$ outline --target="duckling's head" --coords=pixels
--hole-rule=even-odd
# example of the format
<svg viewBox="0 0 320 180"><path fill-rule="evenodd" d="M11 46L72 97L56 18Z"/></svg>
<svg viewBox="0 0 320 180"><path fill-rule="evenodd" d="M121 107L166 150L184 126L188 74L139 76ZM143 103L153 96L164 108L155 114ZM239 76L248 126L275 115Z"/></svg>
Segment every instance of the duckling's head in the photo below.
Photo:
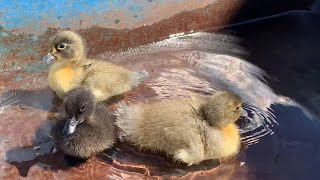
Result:
<svg viewBox="0 0 320 180"><path fill-rule="evenodd" d="M47 56L42 60L48 63L54 58L58 59L56 60L61 60L80 61L82 60L85 54L84 43L81 37L76 33L72 31L62 31L53 36L50 40L50 51Z"/></svg>
<svg viewBox="0 0 320 180"><path fill-rule="evenodd" d="M242 101L241 97L237 95L230 92L222 91L214 93L214 94L210 97L208 102L204 106L202 109L203 115L204 115L204 119L207 121L210 126L214 126L220 128L222 128L238 120L242 111Z"/></svg>
<svg viewBox="0 0 320 180"><path fill-rule="evenodd" d="M73 134L78 126L80 126L83 124L90 124L92 119L91 116L93 114L95 101L94 97L90 91L87 89L82 87L73 90L67 93L64 98L64 103L65 111L67 119L63 130L63 134L66 136Z"/></svg>

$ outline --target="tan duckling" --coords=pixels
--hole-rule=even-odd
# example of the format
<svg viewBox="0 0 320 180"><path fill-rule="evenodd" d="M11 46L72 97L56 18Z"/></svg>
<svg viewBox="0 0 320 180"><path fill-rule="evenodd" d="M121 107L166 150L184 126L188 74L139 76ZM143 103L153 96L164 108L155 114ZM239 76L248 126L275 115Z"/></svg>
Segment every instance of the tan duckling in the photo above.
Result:
<svg viewBox="0 0 320 180"><path fill-rule="evenodd" d="M131 142L141 149L147 149L155 151L162 151L173 157L174 160L183 162L189 165L197 164L204 160L226 158L236 155L240 147L240 140L239 129L234 123L240 116L242 109L242 102L240 97L234 94L227 92L218 92L209 97L197 96L190 98L183 98L159 102L155 102L146 104L137 104L128 106L123 105L117 110L116 115L117 116L116 123L121 130L125 139Z"/></svg>
<svg viewBox="0 0 320 180"><path fill-rule="evenodd" d="M112 146L115 140L114 135L114 116L108 113L106 109L101 102L95 102L94 97L88 89L81 87L83 88L77 88L68 92L64 98L64 109L61 110L59 115L51 129L51 134L57 146L57 148L62 150L66 154L84 159L103 151L103 150Z"/></svg>
<svg viewBox="0 0 320 180"><path fill-rule="evenodd" d="M55 58L58 60L50 66L48 78L50 87L56 92L59 97L61 97L71 90L82 85L85 85L90 88L98 101L102 101L112 96L128 91L142 82L148 75L147 71L137 72L133 72L124 68L104 61L87 59L85 55L85 47L82 38L74 32L70 31L64 31L57 33L53 38L52 36L50 45L51 51L42 61L48 62Z"/></svg>

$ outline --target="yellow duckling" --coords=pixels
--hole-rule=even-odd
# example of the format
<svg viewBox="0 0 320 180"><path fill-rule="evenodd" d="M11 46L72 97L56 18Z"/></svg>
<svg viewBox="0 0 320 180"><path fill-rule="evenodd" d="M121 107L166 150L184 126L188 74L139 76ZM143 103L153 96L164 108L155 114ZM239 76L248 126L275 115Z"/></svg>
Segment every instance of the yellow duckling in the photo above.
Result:
<svg viewBox="0 0 320 180"><path fill-rule="evenodd" d="M123 137L141 149L147 149L155 151L162 151L173 157L174 160L183 162L189 165L197 164L204 160L226 158L236 155L240 147L240 140L239 129L234 123L240 116L242 109L242 101L239 96L228 92L218 92L209 97L201 96L195 96L191 98L183 98L159 102L155 102L146 104L137 104L129 106L123 105L116 111L116 125L121 129Z"/></svg>
<svg viewBox="0 0 320 180"><path fill-rule="evenodd" d="M48 78L50 87L54 90L59 97L61 97L71 90L82 85L87 86L93 93L97 101L102 101L112 96L128 91L142 82L148 75L147 71L137 72L133 72L124 68L104 61L87 59L85 55L85 47L82 38L74 32L70 31L63 31L58 33L52 38L50 44L51 52L42 60L48 63L55 58L58 60L50 66Z"/></svg>

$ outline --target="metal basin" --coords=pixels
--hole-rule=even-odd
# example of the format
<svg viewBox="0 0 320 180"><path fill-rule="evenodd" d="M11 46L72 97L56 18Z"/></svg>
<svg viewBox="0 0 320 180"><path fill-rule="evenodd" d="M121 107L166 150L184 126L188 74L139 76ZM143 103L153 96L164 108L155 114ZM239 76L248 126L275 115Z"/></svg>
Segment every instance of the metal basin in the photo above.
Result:
<svg viewBox="0 0 320 180"><path fill-rule="evenodd" d="M318 168L320 164L320 121L320 90L318 84L320 75L319 46L320 15L317 11L317 4L312 1L257 1L208 0L196 2L191 0L181 1L112 1L104 3L97 1L48 1L41 3L18 0L10 3L0 2L0 95L0 179L17 179L24 177L31 179L147 179L159 178L210 179L216 178L233 179L319 179ZM48 38L57 31L66 28L75 30L86 39L88 55L93 58L100 58L133 69L145 69L152 75L143 85L124 94L125 101L145 101L153 99L165 99L188 95L195 93L207 94L218 89L230 90L240 94L245 102L246 116L237 121L242 133L243 147L240 154L234 159L222 162L210 161L191 167L174 164L162 155L139 151L130 145L122 143L82 163L67 158L60 152L52 153L53 142L49 138L49 131L59 100L47 85L47 66L38 62L48 52ZM108 108L111 112L118 104L114 103Z"/></svg>

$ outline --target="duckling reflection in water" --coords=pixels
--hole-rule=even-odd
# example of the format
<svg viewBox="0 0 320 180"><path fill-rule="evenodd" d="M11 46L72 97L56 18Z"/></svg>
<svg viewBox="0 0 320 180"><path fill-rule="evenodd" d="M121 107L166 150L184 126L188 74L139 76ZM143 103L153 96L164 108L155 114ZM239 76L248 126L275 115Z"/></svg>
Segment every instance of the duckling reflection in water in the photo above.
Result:
<svg viewBox="0 0 320 180"><path fill-rule="evenodd" d="M129 141L141 149L147 149L155 151L162 151L171 156L176 161L180 161L189 165L197 164L204 160L215 159L223 159L228 158L237 154L240 147L240 140L239 129L234 123L240 116L242 109L242 101L240 97L234 94L227 92L215 92L211 97L199 96L195 96L191 98L182 98L160 102L156 102L145 104L137 104L128 106L123 105L117 110L116 115L117 116L116 123L122 131L122 136Z"/></svg>
<svg viewBox="0 0 320 180"><path fill-rule="evenodd" d="M101 102L95 102L94 97L88 89L81 87L70 91L64 98L64 109L61 109L60 113L51 129L51 134L58 148L68 155L84 159L103 151L103 150L112 146L115 140L114 135L114 117L110 114L109 114L104 106Z"/></svg>
<svg viewBox="0 0 320 180"><path fill-rule="evenodd" d="M50 66L48 78L51 89L55 91L58 96L61 97L71 90L82 85L88 86L97 100L102 101L112 96L117 95L130 90L141 83L148 75L147 71L134 72L119 66L99 60L87 59L85 55L85 47L82 38L74 32L70 31L63 31L58 33L53 37L52 37L50 45L51 51L43 60L47 62L55 58L58 60Z"/></svg>

